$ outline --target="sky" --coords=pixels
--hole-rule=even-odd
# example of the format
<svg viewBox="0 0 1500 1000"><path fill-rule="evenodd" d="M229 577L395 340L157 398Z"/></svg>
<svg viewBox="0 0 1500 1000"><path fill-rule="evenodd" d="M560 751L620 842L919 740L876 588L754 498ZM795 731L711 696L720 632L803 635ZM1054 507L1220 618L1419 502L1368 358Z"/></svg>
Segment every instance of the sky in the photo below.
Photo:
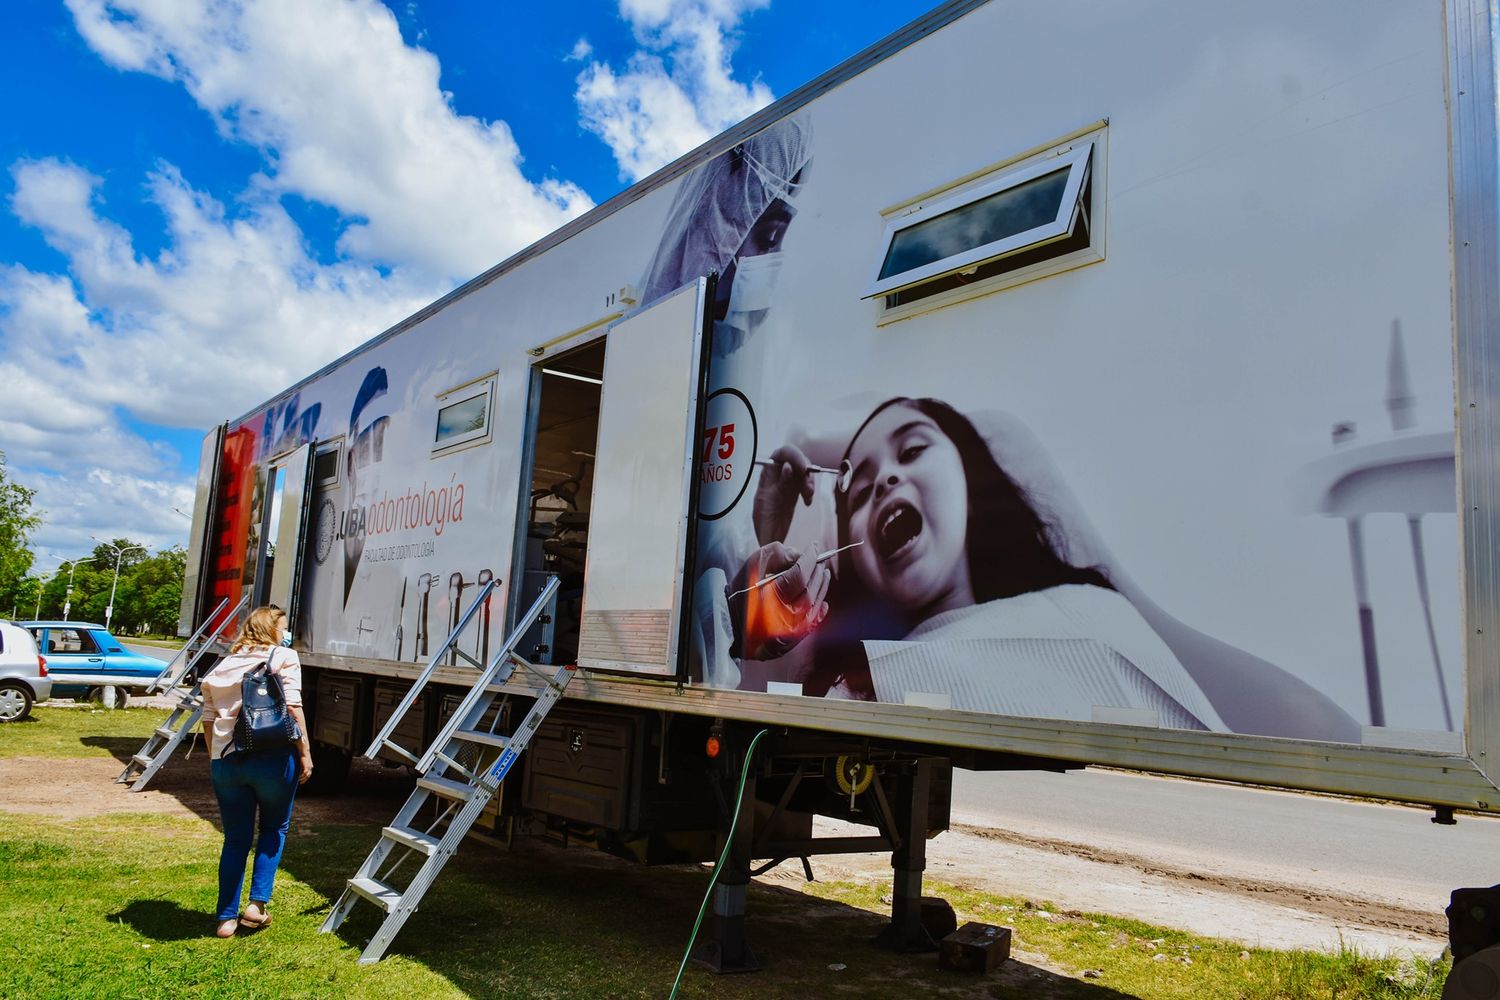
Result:
<svg viewBox="0 0 1500 1000"><path fill-rule="evenodd" d="M0 19L0 291L0 444L10 478L33 489L44 520L31 542L41 573L94 549L92 538L128 537L155 548L186 543L200 444L207 427L232 418L923 13L934 0L574 0L565 4L444 0L9 0Z"/></svg>

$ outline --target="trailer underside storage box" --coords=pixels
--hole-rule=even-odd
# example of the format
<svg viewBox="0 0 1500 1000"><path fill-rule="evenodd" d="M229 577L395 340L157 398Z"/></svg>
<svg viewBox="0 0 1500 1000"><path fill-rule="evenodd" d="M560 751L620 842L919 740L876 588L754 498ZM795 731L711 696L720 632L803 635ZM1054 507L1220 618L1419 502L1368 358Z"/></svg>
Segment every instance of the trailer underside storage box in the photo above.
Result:
<svg viewBox="0 0 1500 1000"><path fill-rule="evenodd" d="M310 723L314 742L351 751L356 750L360 727L364 722L362 700L367 682L364 678L321 670L316 679L313 717Z"/></svg>
<svg viewBox="0 0 1500 1000"><path fill-rule="evenodd" d="M418 751L425 748L427 731L426 707L427 699L425 693L418 697L401 718L393 734L394 742L410 751ZM408 690L409 685L388 681L376 681L373 694L373 725L382 726L393 714ZM379 755L382 759L396 763L409 763L398 755L383 748Z"/></svg>

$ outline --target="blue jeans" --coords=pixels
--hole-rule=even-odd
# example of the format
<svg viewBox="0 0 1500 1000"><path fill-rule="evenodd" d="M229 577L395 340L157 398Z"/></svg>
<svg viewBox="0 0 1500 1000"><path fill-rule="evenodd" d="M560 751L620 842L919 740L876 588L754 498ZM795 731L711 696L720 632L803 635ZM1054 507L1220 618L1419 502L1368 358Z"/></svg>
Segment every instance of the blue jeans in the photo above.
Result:
<svg viewBox="0 0 1500 1000"><path fill-rule="evenodd" d="M211 762L212 784L219 803L224 836L219 866L218 921L234 919L238 914L247 858L259 820L249 897L251 901L263 904L269 901L290 822L298 775L296 750L290 749L250 754L235 752Z"/></svg>

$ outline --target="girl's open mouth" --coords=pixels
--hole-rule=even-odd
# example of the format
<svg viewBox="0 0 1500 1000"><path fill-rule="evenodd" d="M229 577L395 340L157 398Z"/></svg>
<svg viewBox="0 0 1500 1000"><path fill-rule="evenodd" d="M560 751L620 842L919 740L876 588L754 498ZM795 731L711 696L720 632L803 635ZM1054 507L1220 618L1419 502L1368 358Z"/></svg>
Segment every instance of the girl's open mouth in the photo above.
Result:
<svg viewBox="0 0 1500 1000"><path fill-rule="evenodd" d="M905 501L898 500L893 502L880 514L876 529L875 547L881 559L888 562L898 558L908 550L922 531L923 525L922 517L915 508Z"/></svg>

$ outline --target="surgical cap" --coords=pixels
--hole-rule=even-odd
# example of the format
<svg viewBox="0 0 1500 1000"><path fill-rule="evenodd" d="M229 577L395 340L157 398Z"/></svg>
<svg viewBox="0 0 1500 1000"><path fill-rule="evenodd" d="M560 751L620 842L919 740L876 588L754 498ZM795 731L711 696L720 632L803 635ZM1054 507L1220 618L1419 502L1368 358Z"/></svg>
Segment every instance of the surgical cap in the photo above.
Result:
<svg viewBox="0 0 1500 1000"><path fill-rule="evenodd" d="M767 207L776 199L792 200L800 189L799 176L811 159L810 117L800 114L780 120L685 177L677 191L657 249L643 281L643 303L648 303L712 271L723 273Z"/></svg>

